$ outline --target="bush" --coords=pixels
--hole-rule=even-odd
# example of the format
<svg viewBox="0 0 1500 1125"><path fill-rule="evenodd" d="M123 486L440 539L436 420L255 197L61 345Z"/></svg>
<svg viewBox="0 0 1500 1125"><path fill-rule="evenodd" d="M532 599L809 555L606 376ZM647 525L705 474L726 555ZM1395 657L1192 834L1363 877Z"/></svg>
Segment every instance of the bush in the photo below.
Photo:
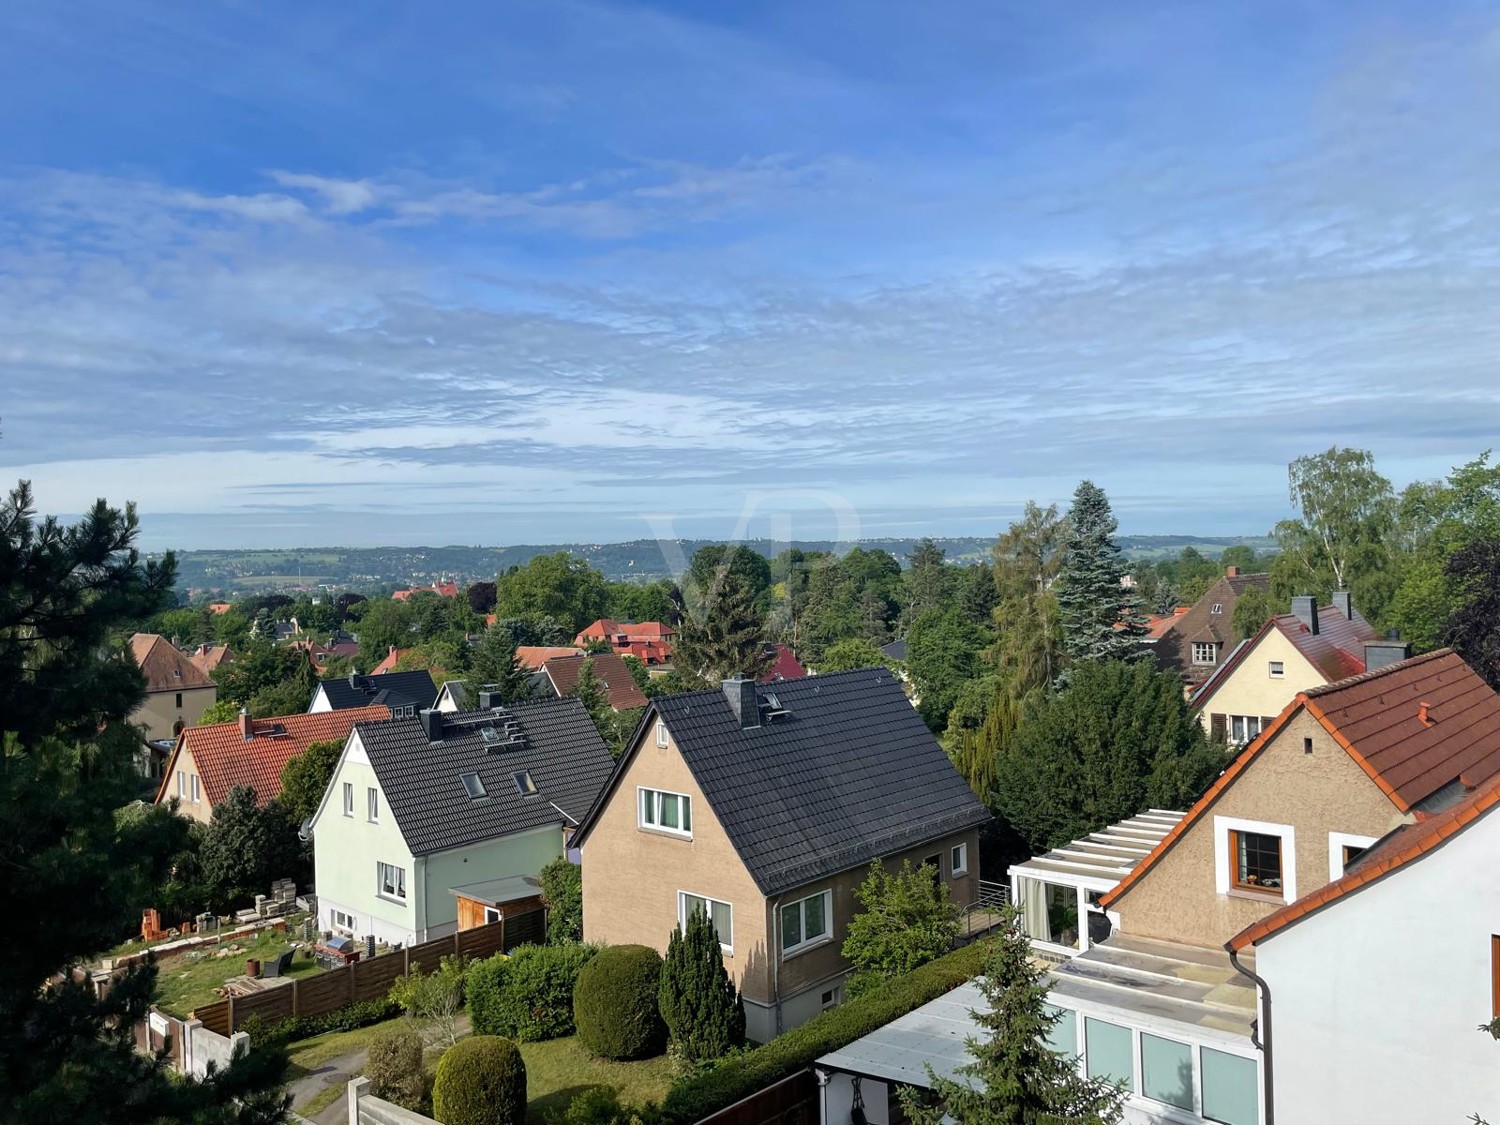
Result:
<svg viewBox="0 0 1500 1125"><path fill-rule="evenodd" d="M554 1111L548 1115L548 1125L650 1125L660 1119L653 1106L641 1109L622 1102L617 1089L607 1086L595 1086L574 1097L564 1112Z"/></svg>
<svg viewBox="0 0 1500 1125"><path fill-rule="evenodd" d="M420 963L413 963L407 972L394 981L389 992L389 999L398 1004L412 1017L434 1021L439 1036L451 1047L458 1039L457 1018L463 1004L467 960L457 956L441 957L439 969L424 975Z"/></svg>
<svg viewBox="0 0 1500 1125"><path fill-rule="evenodd" d="M981 974L991 943L978 941L922 966L905 976L887 981L880 989L828 1011L764 1045L725 1060L714 1069L690 1078L672 1089L663 1106L667 1121L696 1122L811 1065L816 1059L845 1046Z"/></svg>
<svg viewBox="0 0 1500 1125"><path fill-rule="evenodd" d="M371 1080L370 1093L412 1111L420 1110L426 1091L426 1081L423 1066L423 1044L419 1034L407 1027L394 1026L383 1029L371 1042L364 1074Z"/></svg>
<svg viewBox="0 0 1500 1125"><path fill-rule="evenodd" d="M467 978L468 1006L475 1034L506 1036L524 1043L564 1037L574 1033L573 993L579 973L598 951L596 946L566 945L562 946L521 946L507 956L499 955L472 965Z"/></svg>
<svg viewBox="0 0 1500 1125"><path fill-rule="evenodd" d="M716 1059L745 1044L745 1015L740 996L725 969L719 938L703 909L694 909L689 915L686 930L679 926L671 935L660 981L659 1008L675 1051L684 1059L695 1062Z"/></svg>
<svg viewBox="0 0 1500 1125"><path fill-rule="evenodd" d="M251 1047L273 1044L281 1045L328 1032L350 1031L392 1018L401 1012L400 1006L387 998L353 1003L322 1015L291 1017L274 1022L265 1021L259 1014L250 1016L237 1029L249 1035Z"/></svg>
<svg viewBox="0 0 1500 1125"><path fill-rule="evenodd" d="M637 1059L661 1053L667 1032L657 1006L663 960L655 950L639 945L623 945L603 948L580 972L574 992L574 1015L579 1040L594 1054L611 1059Z"/></svg>
<svg viewBox="0 0 1500 1125"><path fill-rule="evenodd" d="M523 1125L527 1108L527 1086L525 1065L519 1050L511 1040L493 1036L476 1036L460 1041L445 1052L438 1063L433 1090L433 1109L435 1117L445 1125Z"/></svg>
<svg viewBox="0 0 1500 1125"><path fill-rule="evenodd" d="M582 941L582 910L581 867L563 856L544 866L539 874L542 896L547 909L547 940L551 945Z"/></svg>

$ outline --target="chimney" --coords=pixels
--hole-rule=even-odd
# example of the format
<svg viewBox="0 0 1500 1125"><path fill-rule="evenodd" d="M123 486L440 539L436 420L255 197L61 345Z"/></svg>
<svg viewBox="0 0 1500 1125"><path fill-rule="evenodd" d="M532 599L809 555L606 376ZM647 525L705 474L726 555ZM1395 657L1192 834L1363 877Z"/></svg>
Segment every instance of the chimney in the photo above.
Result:
<svg viewBox="0 0 1500 1125"><path fill-rule="evenodd" d="M249 741L253 739L253 722L246 707L241 707L238 718L240 730L242 737L245 741Z"/></svg>
<svg viewBox="0 0 1500 1125"><path fill-rule="evenodd" d="M1364 642L1364 658L1366 671L1373 671L1397 663L1410 657L1411 653L1409 644L1401 640L1397 630L1391 629L1385 639Z"/></svg>
<svg viewBox="0 0 1500 1125"><path fill-rule="evenodd" d="M491 710L498 709L502 706L501 693L494 689L494 685L487 685L485 690L478 691L477 704L479 710Z"/></svg>
<svg viewBox="0 0 1500 1125"><path fill-rule="evenodd" d="M755 680L736 677L722 681L722 689L737 719L742 730L757 728L760 724L759 704Z"/></svg>
<svg viewBox="0 0 1500 1125"><path fill-rule="evenodd" d="M1352 621L1353 611L1351 595L1349 591L1335 591L1332 595L1332 606L1348 620Z"/></svg>
<svg viewBox="0 0 1500 1125"><path fill-rule="evenodd" d="M1294 596L1291 600L1291 612L1308 630L1312 634L1319 634L1318 610L1316 600L1312 595Z"/></svg>
<svg viewBox="0 0 1500 1125"><path fill-rule="evenodd" d="M439 743L443 741L443 723L442 712L431 708L427 708L419 711L418 716L429 743Z"/></svg>
<svg viewBox="0 0 1500 1125"><path fill-rule="evenodd" d="M1418 717L1421 724L1425 727L1430 727L1436 724L1429 714L1430 706L1426 700L1419 703L1419 710Z"/></svg>
<svg viewBox="0 0 1500 1125"><path fill-rule="evenodd" d="M1225 567L1225 577L1237 577L1240 573L1240 567L1233 565Z"/></svg>

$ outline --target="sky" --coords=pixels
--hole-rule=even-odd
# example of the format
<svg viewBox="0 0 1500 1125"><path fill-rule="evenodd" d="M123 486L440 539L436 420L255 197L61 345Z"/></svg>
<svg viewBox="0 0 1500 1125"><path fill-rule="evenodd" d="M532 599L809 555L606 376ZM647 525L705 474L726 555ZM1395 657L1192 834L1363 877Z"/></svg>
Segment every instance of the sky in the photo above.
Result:
<svg viewBox="0 0 1500 1125"><path fill-rule="evenodd" d="M577 3L62 2L0 11L0 476L32 479L42 511L77 513L98 497L138 503L147 548L605 542L668 534L791 538L996 534L1029 498L1064 504L1082 477L1106 488L1124 533L1262 534L1287 513L1286 463L1335 444L1368 448L1395 483L1439 476L1496 443L1500 402L1500 9L1460 0L1077 3Z"/></svg>

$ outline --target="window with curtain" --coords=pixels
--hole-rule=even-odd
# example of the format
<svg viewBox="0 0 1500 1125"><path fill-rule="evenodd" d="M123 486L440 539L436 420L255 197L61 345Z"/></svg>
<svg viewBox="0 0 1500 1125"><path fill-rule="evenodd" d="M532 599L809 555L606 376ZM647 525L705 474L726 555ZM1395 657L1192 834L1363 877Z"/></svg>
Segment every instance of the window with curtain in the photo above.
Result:
<svg viewBox="0 0 1500 1125"><path fill-rule="evenodd" d="M722 948L726 951L732 950L732 904L684 892L679 893L679 923L685 930L689 918L694 911L703 911L708 917L715 930Z"/></svg>
<svg viewBox="0 0 1500 1125"><path fill-rule="evenodd" d="M681 794L640 788L639 826L691 836L691 798Z"/></svg>

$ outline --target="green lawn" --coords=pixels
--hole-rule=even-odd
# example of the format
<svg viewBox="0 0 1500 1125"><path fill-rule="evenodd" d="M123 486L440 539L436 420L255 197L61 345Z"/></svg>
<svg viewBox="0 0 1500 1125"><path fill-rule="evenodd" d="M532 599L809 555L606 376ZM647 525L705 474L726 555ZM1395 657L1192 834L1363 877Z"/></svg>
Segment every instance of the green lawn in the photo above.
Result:
<svg viewBox="0 0 1500 1125"><path fill-rule="evenodd" d="M330 1032L294 1042L288 1048L289 1062L286 1082L291 1083L306 1077L324 1066L356 1053L367 1050L372 1040L393 1021L384 1022L345 1032ZM346 1080L331 1082L304 1101L294 1106L297 1113L309 1119L315 1118L321 1111L344 1094L347 1084Z"/></svg>
<svg viewBox="0 0 1500 1125"><path fill-rule="evenodd" d="M544 1125L548 1112L564 1110L572 1099L592 1087L609 1086L618 1090L622 1100L628 1103L661 1102L671 1085L674 1063L666 1056L631 1062L613 1062L596 1058L573 1037L520 1045L527 1071L529 1108L527 1117L530 1125Z"/></svg>
<svg viewBox="0 0 1500 1125"><path fill-rule="evenodd" d="M203 956L194 958L191 953L180 954L159 964L155 1000L159 1007L176 1016L185 1017L197 1007L219 1000L215 990L228 979L244 973L246 960L253 957L264 961L273 959L292 945L286 934L274 930L260 933L253 938L243 938L231 943L240 947L240 952L221 958L213 956L214 946L204 947ZM288 975L294 977L308 976L321 970L305 952L298 954Z"/></svg>

